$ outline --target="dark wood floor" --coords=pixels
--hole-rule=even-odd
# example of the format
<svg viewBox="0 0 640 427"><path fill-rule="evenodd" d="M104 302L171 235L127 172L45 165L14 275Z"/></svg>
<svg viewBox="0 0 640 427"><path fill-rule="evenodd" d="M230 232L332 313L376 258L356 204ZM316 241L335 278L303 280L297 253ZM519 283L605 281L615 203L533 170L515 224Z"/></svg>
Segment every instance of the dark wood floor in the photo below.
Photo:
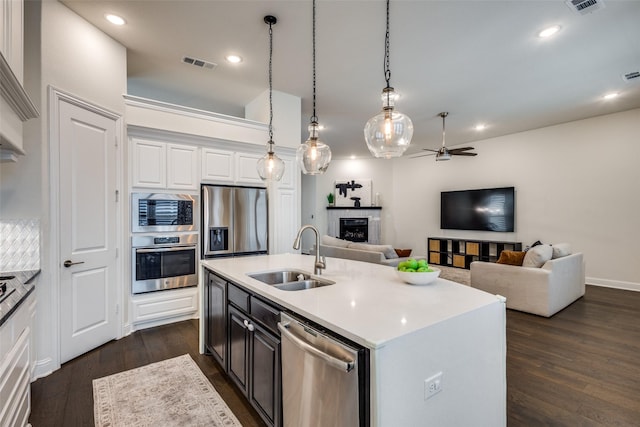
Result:
<svg viewBox="0 0 640 427"><path fill-rule="evenodd" d="M507 409L509 426L640 426L640 293L589 286L585 296L550 319L507 310ZM245 427L262 426L261 420L211 358L198 353L197 321L187 321L140 331L120 340L111 342L63 365L61 369L32 384L32 410L30 421L34 427L57 426L93 426L92 379L187 353L191 355Z"/></svg>

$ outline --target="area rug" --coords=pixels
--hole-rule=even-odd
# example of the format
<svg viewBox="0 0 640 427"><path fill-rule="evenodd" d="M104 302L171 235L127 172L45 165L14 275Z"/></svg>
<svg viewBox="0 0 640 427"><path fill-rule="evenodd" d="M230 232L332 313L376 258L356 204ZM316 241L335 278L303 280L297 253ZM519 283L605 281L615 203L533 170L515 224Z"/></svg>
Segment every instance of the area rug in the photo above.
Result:
<svg viewBox="0 0 640 427"><path fill-rule="evenodd" d="M434 267L441 269L441 273L439 277L469 286L470 286L470 270L459 268L442 266L438 265L434 265Z"/></svg>
<svg viewBox="0 0 640 427"><path fill-rule="evenodd" d="M94 412L95 426L100 427L161 426L165 427L176 426L208 426L241 427L240 423L190 356L186 354L181 356L101 378L93 380Z"/></svg>

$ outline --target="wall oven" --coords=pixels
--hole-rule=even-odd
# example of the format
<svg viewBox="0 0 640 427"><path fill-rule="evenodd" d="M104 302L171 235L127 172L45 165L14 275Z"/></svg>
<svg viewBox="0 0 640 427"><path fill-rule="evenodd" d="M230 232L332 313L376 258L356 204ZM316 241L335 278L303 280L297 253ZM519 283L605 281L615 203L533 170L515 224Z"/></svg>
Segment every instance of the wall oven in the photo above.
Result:
<svg viewBox="0 0 640 427"><path fill-rule="evenodd" d="M132 240L132 293L137 294L178 288L197 286L198 282L198 251L197 247L198 233L183 233L170 235L133 235Z"/></svg>
<svg viewBox="0 0 640 427"><path fill-rule="evenodd" d="M194 231L198 229L198 217L199 213L198 196L185 194L165 193L132 193L132 203L131 207L132 215L132 232L136 233L141 232L179 232Z"/></svg>

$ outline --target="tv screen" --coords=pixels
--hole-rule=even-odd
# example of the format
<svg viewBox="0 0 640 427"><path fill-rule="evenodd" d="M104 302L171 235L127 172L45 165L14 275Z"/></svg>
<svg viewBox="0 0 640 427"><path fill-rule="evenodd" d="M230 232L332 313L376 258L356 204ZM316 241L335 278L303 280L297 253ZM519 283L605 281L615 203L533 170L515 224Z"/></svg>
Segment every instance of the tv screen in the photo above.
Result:
<svg viewBox="0 0 640 427"><path fill-rule="evenodd" d="M503 232L514 232L514 187L441 192L441 229L472 230Z"/></svg>

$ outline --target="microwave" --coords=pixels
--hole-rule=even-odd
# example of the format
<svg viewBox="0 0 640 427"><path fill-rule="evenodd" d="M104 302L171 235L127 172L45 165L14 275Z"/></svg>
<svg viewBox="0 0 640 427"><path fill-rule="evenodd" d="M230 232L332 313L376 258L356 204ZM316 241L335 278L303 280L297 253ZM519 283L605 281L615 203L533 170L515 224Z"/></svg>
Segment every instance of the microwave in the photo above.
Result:
<svg viewBox="0 0 640 427"><path fill-rule="evenodd" d="M172 232L197 231L198 220L197 216L199 211L198 202L198 196L183 194L161 193L132 193L131 212L132 210L132 232Z"/></svg>

